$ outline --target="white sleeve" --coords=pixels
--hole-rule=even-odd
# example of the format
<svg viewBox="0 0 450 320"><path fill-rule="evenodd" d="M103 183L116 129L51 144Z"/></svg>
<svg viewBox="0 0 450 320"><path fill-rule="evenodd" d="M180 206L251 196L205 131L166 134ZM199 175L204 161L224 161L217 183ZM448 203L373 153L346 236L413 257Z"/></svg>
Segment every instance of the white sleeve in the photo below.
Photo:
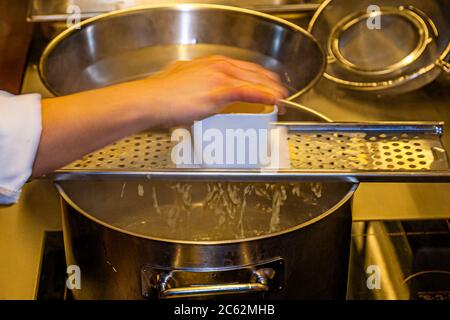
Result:
<svg viewBox="0 0 450 320"><path fill-rule="evenodd" d="M32 172L32 168L39 143L42 128L41 117L41 97L39 94L13 95L0 90L0 204L11 204L17 202L22 187L30 177Z"/></svg>

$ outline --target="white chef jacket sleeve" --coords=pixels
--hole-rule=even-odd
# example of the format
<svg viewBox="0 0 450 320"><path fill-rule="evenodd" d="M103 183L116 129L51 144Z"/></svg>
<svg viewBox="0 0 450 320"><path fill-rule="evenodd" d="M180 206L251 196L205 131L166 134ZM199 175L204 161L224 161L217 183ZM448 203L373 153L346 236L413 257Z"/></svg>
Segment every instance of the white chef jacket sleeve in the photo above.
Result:
<svg viewBox="0 0 450 320"><path fill-rule="evenodd" d="M17 202L22 187L30 177L32 172L32 168L39 143L42 129L41 114L41 98L40 94L13 95L0 90L0 205L11 204Z"/></svg>

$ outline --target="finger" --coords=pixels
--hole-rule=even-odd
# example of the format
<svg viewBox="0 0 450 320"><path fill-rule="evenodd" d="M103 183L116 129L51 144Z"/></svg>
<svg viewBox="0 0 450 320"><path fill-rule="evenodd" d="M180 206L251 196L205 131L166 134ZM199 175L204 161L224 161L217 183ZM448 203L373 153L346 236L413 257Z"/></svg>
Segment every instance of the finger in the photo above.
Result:
<svg viewBox="0 0 450 320"><path fill-rule="evenodd" d="M207 56L196 59L197 61L202 62L207 61L211 63L224 61L232 64L242 69L247 69L245 70L261 73L273 80L280 82L280 76L276 73L265 68L258 64L242 60L234 59L225 56L219 55L213 55L211 56Z"/></svg>
<svg viewBox="0 0 450 320"><path fill-rule="evenodd" d="M237 67L229 63L225 62L219 66L220 70L229 76L242 81L249 82L267 87L278 92L283 98L288 96L288 91L281 83L270 78L258 72L251 71Z"/></svg>
<svg viewBox="0 0 450 320"><path fill-rule="evenodd" d="M287 89L278 81L268 77L264 73L257 71L253 71L246 69L241 68L226 60L217 60L213 63L212 68L225 74L233 78L240 80L254 83L264 85L268 87L272 87L284 94L288 93Z"/></svg>
<svg viewBox="0 0 450 320"><path fill-rule="evenodd" d="M210 67L212 65L223 72L227 73L230 76L240 80L249 81L271 87L273 87L283 95L283 97L287 97L289 93L287 89L282 84L278 75L262 67L257 64L225 57L220 55L214 55L212 56L205 56L194 59L180 66L185 67L183 68L206 66Z"/></svg>
<svg viewBox="0 0 450 320"><path fill-rule="evenodd" d="M280 99L279 93L260 85L242 82L241 84L218 90L213 96L217 103L223 106L230 103L239 101L253 103L258 103L270 105L274 105L278 99Z"/></svg>
<svg viewBox="0 0 450 320"><path fill-rule="evenodd" d="M183 66L185 66L188 61L184 60L179 60L171 62L170 63L166 65L166 66L163 70L167 71L170 70L176 70L182 67Z"/></svg>
<svg viewBox="0 0 450 320"><path fill-rule="evenodd" d="M281 82L281 78L279 74L270 70L265 68L258 64L250 62L228 58L227 61L228 61L238 67L244 69L255 72L264 74L264 75L273 80L279 82Z"/></svg>
<svg viewBox="0 0 450 320"><path fill-rule="evenodd" d="M281 115L285 115L286 113L286 107L284 103L280 103L280 101L277 101L276 105L278 110L278 114Z"/></svg>
<svg viewBox="0 0 450 320"><path fill-rule="evenodd" d="M272 102L274 104L279 100L284 98L283 92L281 92L273 87L271 86L266 86L262 84L239 80L235 79L231 84L230 82L230 87L233 88L249 88L253 90L257 90L271 94L276 100Z"/></svg>

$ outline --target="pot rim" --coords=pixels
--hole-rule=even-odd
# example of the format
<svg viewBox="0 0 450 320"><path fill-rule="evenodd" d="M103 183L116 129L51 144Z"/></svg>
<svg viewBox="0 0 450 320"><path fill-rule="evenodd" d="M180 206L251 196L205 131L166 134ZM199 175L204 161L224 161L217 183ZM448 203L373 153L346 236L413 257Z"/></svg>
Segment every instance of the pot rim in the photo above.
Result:
<svg viewBox="0 0 450 320"><path fill-rule="evenodd" d="M237 244L245 242L257 241L279 236L304 228L327 217L336 211L352 198L352 197L359 185L358 183L347 183L352 185L344 196L333 206L318 216L303 223L291 227L278 232L266 234L261 236L252 237L240 239L211 241L202 241L180 240L167 239L156 237L146 236L119 228L103 221L90 214L86 211L82 209L75 203L70 198L59 183L55 181L55 185L59 193L66 205L68 205L77 211L77 214L81 214L88 219L108 229L142 239L166 243L189 245L198 245L209 246L224 245ZM314 110L294 102L290 101L287 103L292 107L298 108L316 116L320 118L325 122L332 122L329 118Z"/></svg>
<svg viewBox="0 0 450 320"><path fill-rule="evenodd" d="M270 233L260 236L239 239L227 240L203 241L181 240L169 239L147 236L122 229L111 224L105 222L97 218L81 208L71 200L69 196L64 191L62 186L55 182L56 187L60 195L66 203L68 205L77 211L77 214L81 214L90 220L108 229L124 234L137 238L159 242L176 244L191 245L212 246L237 244L245 242L249 242L258 241L280 236L302 229L319 221L327 217L336 211L352 198L359 184L355 182L343 198L340 201L320 215L303 223L294 226L275 233Z"/></svg>
<svg viewBox="0 0 450 320"><path fill-rule="evenodd" d="M216 10L231 11L261 18L266 21L273 22L291 29L295 32L299 32L308 38L315 44L322 55L322 61L320 70L310 82L303 88L287 98L287 100L294 100L315 86L322 77L326 69L327 64L325 51L314 36L310 32L295 24L284 19L271 15L257 11L232 6L213 4L162 4L138 6L114 11L92 17L70 27L59 34L47 45L42 54L38 66L38 73L42 82L49 92L56 96L62 96L52 86L47 80L45 73L45 66L50 55L59 44L72 35L80 31L85 27L101 20L129 13L135 13L155 9L165 9L177 11Z"/></svg>

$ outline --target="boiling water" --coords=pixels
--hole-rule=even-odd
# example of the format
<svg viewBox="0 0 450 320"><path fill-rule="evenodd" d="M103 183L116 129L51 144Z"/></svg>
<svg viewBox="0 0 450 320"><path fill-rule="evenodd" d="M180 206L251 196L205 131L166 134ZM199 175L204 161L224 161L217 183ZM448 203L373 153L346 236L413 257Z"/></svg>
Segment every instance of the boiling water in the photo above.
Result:
<svg viewBox="0 0 450 320"><path fill-rule="evenodd" d="M324 208L320 205L322 196L322 184L318 183L269 184L259 183L216 183L201 184L203 189L202 194L198 196L199 186L191 183L174 183L169 186L172 196L168 202L166 189L162 197L158 196L160 189L153 185L146 189L140 184L136 185L122 184L121 197L133 197L137 194L136 202L141 198L145 201L150 201L152 207L144 206L135 206L138 210L127 216L121 216L119 220L109 222L122 229L145 236L155 237L178 240L203 241L215 241L241 239L275 233L307 221L323 212Z"/></svg>

